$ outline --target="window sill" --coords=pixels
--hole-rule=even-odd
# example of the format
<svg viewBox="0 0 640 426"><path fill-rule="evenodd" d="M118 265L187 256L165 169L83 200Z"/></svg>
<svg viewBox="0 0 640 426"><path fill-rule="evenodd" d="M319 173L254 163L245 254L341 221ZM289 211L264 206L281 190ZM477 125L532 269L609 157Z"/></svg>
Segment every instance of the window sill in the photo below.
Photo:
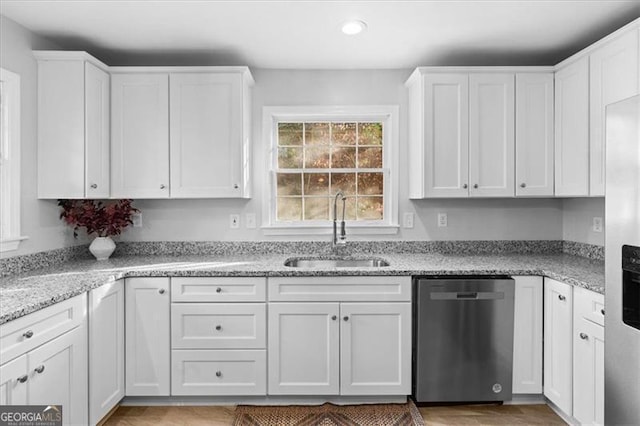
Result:
<svg viewBox="0 0 640 426"><path fill-rule="evenodd" d="M21 237L16 237L7 239L0 241L0 252L3 252L14 251L18 249L21 242L29 238L30 237L24 236L19 236Z"/></svg>
<svg viewBox="0 0 640 426"><path fill-rule="evenodd" d="M317 235L330 235L334 232L331 226L280 226L266 225L261 227L265 235L269 236L270 235L276 236L283 235L306 235L310 236ZM363 225L359 226L355 225L346 227L347 236L352 235L393 235L399 233L399 225L370 225L372 226Z"/></svg>

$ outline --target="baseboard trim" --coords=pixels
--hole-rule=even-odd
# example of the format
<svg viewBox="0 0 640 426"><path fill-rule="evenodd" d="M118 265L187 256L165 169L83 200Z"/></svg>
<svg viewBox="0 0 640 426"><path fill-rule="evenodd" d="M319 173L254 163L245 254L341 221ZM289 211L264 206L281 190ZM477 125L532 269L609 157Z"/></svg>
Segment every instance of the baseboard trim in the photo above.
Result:
<svg viewBox="0 0 640 426"><path fill-rule="evenodd" d="M504 401L503 405L531 405L546 404L546 400L542 394L513 394L511 401Z"/></svg>
<svg viewBox="0 0 640 426"><path fill-rule="evenodd" d="M564 421L568 424L574 426L579 426L581 425L579 421L577 421L574 417L570 416L567 414L552 402L552 401L545 397L545 401L548 406Z"/></svg>
<svg viewBox="0 0 640 426"><path fill-rule="evenodd" d="M295 397L289 396L256 396L258 397L242 396L174 396L140 397L128 396L123 399L119 405L124 406L215 406L258 405L319 405L329 402L337 405L360 404L403 403L407 402L407 396L364 396L360 397L340 396L299 396Z"/></svg>

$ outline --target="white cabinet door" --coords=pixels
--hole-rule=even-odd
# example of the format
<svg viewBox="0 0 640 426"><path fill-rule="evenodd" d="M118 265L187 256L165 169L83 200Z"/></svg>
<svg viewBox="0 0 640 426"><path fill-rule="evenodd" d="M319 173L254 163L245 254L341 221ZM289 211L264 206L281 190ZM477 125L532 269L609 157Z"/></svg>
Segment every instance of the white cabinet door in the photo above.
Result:
<svg viewBox="0 0 640 426"><path fill-rule="evenodd" d="M555 77L555 196L588 196L589 190L589 58L585 57L556 72Z"/></svg>
<svg viewBox="0 0 640 426"><path fill-rule="evenodd" d="M27 360L29 375L27 404L32 405L63 405L63 425L80 425L88 423L87 331L86 326L83 325L35 349L27 354Z"/></svg>
<svg viewBox="0 0 640 426"><path fill-rule="evenodd" d="M554 190L554 166L553 155L554 147L553 134L554 130L553 123L553 73L543 73L541 74L516 74L516 95L515 152L516 196L553 196Z"/></svg>
<svg viewBox="0 0 640 426"><path fill-rule="evenodd" d="M238 73L204 73L200 74L170 74L170 142L171 198L193 198L238 197L242 195L243 143L243 94L242 75Z"/></svg>
<svg viewBox="0 0 640 426"><path fill-rule="evenodd" d="M607 105L638 94L639 57L638 48L639 44L637 31L633 30L607 43L593 52L589 57L590 73L590 196L605 196L605 191L605 109Z"/></svg>
<svg viewBox="0 0 640 426"><path fill-rule="evenodd" d="M273 395L337 395L339 391L339 303L270 303L268 311L269 320L268 347L268 394Z"/></svg>
<svg viewBox="0 0 640 426"><path fill-rule="evenodd" d="M544 395L561 409L565 414L572 416L572 387L573 380L572 369L573 357L572 353L573 331L572 286L550 279L545 278L544 323Z"/></svg>
<svg viewBox="0 0 640 426"><path fill-rule="evenodd" d="M109 198L110 192L110 121L109 117L110 101L110 79L109 74L90 63L85 62L85 103L84 107L85 119L85 197L90 199L103 198Z"/></svg>
<svg viewBox="0 0 640 426"><path fill-rule="evenodd" d="M469 192L470 196L487 197L511 197L515 195L514 188L514 170L515 140L514 127L515 105L515 81L513 74L470 74L469 79L469 181L470 185Z"/></svg>
<svg viewBox="0 0 640 426"><path fill-rule="evenodd" d="M543 328L543 278L536 276L515 276L514 325L513 381L512 389L514 394L542 394Z"/></svg>
<svg viewBox="0 0 640 426"><path fill-rule="evenodd" d="M27 389L29 376L28 374L27 357L24 355L15 359L0 366L0 405L23 405L27 403Z"/></svg>
<svg viewBox="0 0 640 426"><path fill-rule="evenodd" d="M341 322L340 339L341 364L340 371L340 395L407 395L411 393L411 303L342 303L340 309Z"/></svg>
<svg viewBox="0 0 640 426"><path fill-rule="evenodd" d="M112 74L111 105L111 152L112 198L167 198L169 194L169 81L168 74Z"/></svg>
<svg viewBox="0 0 640 426"><path fill-rule="evenodd" d="M125 356L126 362L126 396L167 396L170 392L170 313L169 278L131 278L125 280L126 334Z"/></svg>
<svg viewBox="0 0 640 426"><path fill-rule="evenodd" d="M125 314L124 281L120 280L104 285L89 292L89 382L90 388L89 419L91 424L95 424L107 414L125 395L125 368L124 361L125 341L124 318Z"/></svg>
<svg viewBox="0 0 640 426"><path fill-rule="evenodd" d="M604 327L596 324L584 318L575 318L574 330L573 387L573 415L581 424L598 425L604 425Z"/></svg>
<svg viewBox="0 0 640 426"><path fill-rule="evenodd" d="M425 183L423 198L445 197L449 198L468 197L469 121L468 113L469 103L469 79L467 74L428 74L423 77L424 81L424 117L418 117L424 121L423 127L425 147L420 176L412 170L412 179L424 179Z"/></svg>

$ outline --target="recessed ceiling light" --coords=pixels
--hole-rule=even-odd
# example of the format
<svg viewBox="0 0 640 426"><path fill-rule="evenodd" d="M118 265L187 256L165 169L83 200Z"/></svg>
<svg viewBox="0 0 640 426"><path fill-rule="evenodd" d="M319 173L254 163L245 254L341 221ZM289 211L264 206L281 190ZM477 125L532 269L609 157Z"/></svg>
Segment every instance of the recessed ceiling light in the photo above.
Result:
<svg viewBox="0 0 640 426"><path fill-rule="evenodd" d="M342 27L342 32L347 35L356 35L367 29L367 25L365 22L358 20L351 20L344 23Z"/></svg>

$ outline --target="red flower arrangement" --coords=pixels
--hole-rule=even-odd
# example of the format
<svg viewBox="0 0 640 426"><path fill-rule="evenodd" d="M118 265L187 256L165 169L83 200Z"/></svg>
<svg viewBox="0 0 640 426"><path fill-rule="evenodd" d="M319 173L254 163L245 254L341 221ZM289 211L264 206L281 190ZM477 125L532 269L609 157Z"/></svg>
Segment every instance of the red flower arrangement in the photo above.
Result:
<svg viewBox="0 0 640 426"><path fill-rule="evenodd" d="M128 226L133 224L132 215L140 211L132 206L133 199L124 199L106 204L101 201L89 200L58 200L58 205L62 207L62 211L59 216L68 224L74 227L74 237L77 237L77 231L81 228L85 228L88 235L95 234L99 237L105 237L118 235Z"/></svg>

